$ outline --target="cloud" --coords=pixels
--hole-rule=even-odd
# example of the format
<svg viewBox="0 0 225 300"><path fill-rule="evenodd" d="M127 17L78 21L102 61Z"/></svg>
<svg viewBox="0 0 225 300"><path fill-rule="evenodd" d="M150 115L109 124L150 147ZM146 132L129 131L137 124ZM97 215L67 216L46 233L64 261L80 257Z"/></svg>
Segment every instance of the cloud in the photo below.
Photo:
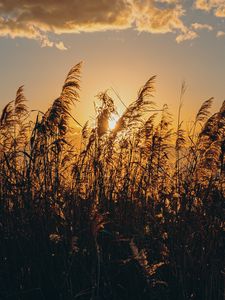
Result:
<svg viewBox="0 0 225 300"><path fill-rule="evenodd" d="M213 29L213 27L211 25L198 23L192 23L191 27L196 30L200 30L205 29L209 31L212 31Z"/></svg>
<svg viewBox="0 0 225 300"><path fill-rule="evenodd" d="M56 48L63 51L63 50L67 50L67 49L62 41L61 41L57 43L55 43Z"/></svg>
<svg viewBox="0 0 225 300"><path fill-rule="evenodd" d="M177 44L178 43L180 43L188 40L192 40L198 37L198 34L195 32L191 30L187 30L186 32L182 33L176 37Z"/></svg>
<svg viewBox="0 0 225 300"><path fill-rule="evenodd" d="M188 40L192 40L198 37L198 34L190 28L184 24L182 18L185 14L185 10L179 3L179 1L175 0L159 0L156 2L166 3L170 4L169 6L162 8L155 5L153 1L148 0L142 1L144 0L137 0L134 2L135 6L135 11L136 29L140 31L144 31L154 33L164 33L173 32L178 33L176 38L177 44Z"/></svg>
<svg viewBox="0 0 225 300"><path fill-rule="evenodd" d="M122 0L107 1L101 0L72 0L51 0L47 1L41 0L34 1L26 0L15 1L11 0L0 0L0 14L8 17L4 20L9 26L17 23L17 28L26 28L28 31L28 28L34 25L44 31L49 31L57 33L69 32L92 31L103 29L118 28L123 28L129 26L131 14L131 7L128 1Z"/></svg>
<svg viewBox="0 0 225 300"><path fill-rule="evenodd" d="M196 8L202 10L208 11L212 9L210 8L212 8L210 3L208 1L204 0L196 0L195 5Z"/></svg>
<svg viewBox="0 0 225 300"><path fill-rule="evenodd" d="M155 2L164 3L173 4L178 3L181 1L177 0L155 0Z"/></svg>
<svg viewBox="0 0 225 300"><path fill-rule="evenodd" d="M215 16L220 17L225 17L225 1L223 0L196 0L195 3L195 7L198 9L206 11L210 11L213 10Z"/></svg>
<svg viewBox="0 0 225 300"><path fill-rule="evenodd" d="M133 3L136 28L139 31L144 31L154 33L163 33L172 32L178 30L184 31L185 27L181 19L184 14L184 11L181 5L175 5L164 8L160 8L156 6L154 2L149 0L144 1L142 0L137 0ZM166 2L174 3L174 1L168 0Z"/></svg>
<svg viewBox="0 0 225 300"><path fill-rule="evenodd" d="M181 0L115 0L111 1L101 0L47 0L37 0L33 1L29 0L0 0L0 36L8 36L12 38L21 37L38 40L42 47L55 47L60 50L67 50L66 46L59 40L58 36L62 34L71 34L83 32L94 32L110 30L122 30L130 28L134 29L140 32L144 31L151 33L166 33L171 32L177 35L177 42L195 38L199 35L193 30L206 29L211 30L209 25L195 23L191 28L183 22L183 17L186 13L181 3ZM207 1L203 0L196 0L196 7L206 10L211 8L211 2L215 4L216 0ZM221 6L217 13L221 13Z"/></svg>
<svg viewBox="0 0 225 300"><path fill-rule="evenodd" d="M215 10L215 15L218 17L223 17L221 18L225 17L225 5L224 3L222 7L222 5Z"/></svg>
<svg viewBox="0 0 225 300"><path fill-rule="evenodd" d="M213 29L213 27L211 25L199 23L192 23L191 26L191 28L185 28L182 33L177 36L176 39L177 43L180 43L188 40L192 40L197 38L199 36L197 32L192 30L193 29L198 31L199 30L207 29L205 30L212 31Z"/></svg>
<svg viewBox="0 0 225 300"><path fill-rule="evenodd" d="M132 8L129 1L123 0L106 1L104 0L72 0L47 0L49 1L39 0L34 1L26 0L0 0L0 36L8 36L12 38L19 37L24 37L39 40L42 46L51 46L55 45L56 47L64 50L66 48L61 45L57 47L57 43L50 42L47 37L48 33L60 34L65 33L76 33L84 31L88 32L95 31L99 31L111 29L123 29L131 27L132 17Z"/></svg>
<svg viewBox="0 0 225 300"><path fill-rule="evenodd" d="M225 36L225 32L223 31L218 31L216 35L218 38L224 36Z"/></svg>

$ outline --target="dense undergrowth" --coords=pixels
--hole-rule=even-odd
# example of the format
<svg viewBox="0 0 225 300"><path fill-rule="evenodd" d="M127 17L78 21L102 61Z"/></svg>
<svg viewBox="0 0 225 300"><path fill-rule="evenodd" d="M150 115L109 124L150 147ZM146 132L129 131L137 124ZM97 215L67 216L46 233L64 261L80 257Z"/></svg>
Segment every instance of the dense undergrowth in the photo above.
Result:
<svg viewBox="0 0 225 300"><path fill-rule="evenodd" d="M99 94L99 105L96 109L95 127L89 127L87 122L82 129L80 146L74 145L69 124L76 120L71 114L72 105L79 99L80 69L82 64L77 64L68 74L60 95L44 115L39 112L35 122L29 121L29 114L22 86L17 92L16 98L3 109L0 122L0 299L91 299L180 300L185 299L222 300L224 296L224 207L225 182L224 178L225 128L225 101L219 112L209 118L209 110L213 99L205 101L196 115L190 130L184 131L179 111L177 128L173 129L171 116L166 105L158 112L153 99L155 77L151 78L140 90L136 101L126 108L113 130L108 130L108 122L116 112L113 100L106 92ZM185 85L181 91L181 107Z"/></svg>

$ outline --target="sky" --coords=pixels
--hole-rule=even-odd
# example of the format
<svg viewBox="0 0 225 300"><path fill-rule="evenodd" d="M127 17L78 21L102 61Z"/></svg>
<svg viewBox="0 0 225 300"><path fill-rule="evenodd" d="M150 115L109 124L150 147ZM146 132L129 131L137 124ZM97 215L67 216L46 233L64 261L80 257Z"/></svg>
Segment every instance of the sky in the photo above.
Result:
<svg viewBox="0 0 225 300"><path fill-rule="evenodd" d="M225 98L225 0L81 0L0 0L0 110L10 101L14 99L16 91L19 86L23 85L30 109L45 111L58 96L66 76L71 67L83 60L81 84L81 98L72 113L83 125L87 119L94 117L94 102L98 93L109 89L109 93L114 98L120 114L125 109L113 91L114 89L127 105L134 100L140 87L153 75L157 75L156 84L155 101L160 108L166 102L171 112L176 116L179 102L179 94L183 79L187 86L182 113L182 117L187 121L191 120L203 101L215 96L213 111L218 110Z"/></svg>

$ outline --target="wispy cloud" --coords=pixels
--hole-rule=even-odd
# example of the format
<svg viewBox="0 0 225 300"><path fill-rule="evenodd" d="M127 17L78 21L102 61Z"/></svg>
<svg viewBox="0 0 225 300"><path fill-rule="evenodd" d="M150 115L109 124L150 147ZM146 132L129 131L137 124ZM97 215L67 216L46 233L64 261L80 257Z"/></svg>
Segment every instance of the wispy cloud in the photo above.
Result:
<svg viewBox="0 0 225 300"><path fill-rule="evenodd" d="M178 43L180 43L188 40L192 40L198 37L198 34L195 32L191 30L187 30L187 31L180 34L176 37L177 44Z"/></svg>
<svg viewBox="0 0 225 300"><path fill-rule="evenodd" d="M67 50L67 49L62 41L61 41L57 43L55 43L56 48L63 51L66 50Z"/></svg>
<svg viewBox="0 0 225 300"><path fill-rule="evenodd" d="M213 29L213 27L211 25L199 23L192 23L191 27L196 30L201 30L205 29L209 31L212 31Z"/></svg>
<svg viewBox="0 0 225 300"><path fill-rule="evenodd" d="M220 37L225 36L225 32L223 31L218 31L216 35L218 37Z"/></svg>

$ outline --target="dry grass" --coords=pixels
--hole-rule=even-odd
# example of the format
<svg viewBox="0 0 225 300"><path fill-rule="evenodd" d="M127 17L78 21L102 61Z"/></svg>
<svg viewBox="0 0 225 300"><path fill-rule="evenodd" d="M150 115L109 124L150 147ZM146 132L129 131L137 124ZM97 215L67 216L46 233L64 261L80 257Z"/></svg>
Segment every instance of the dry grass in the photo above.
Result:
<svg viewBox="0 0 225 300"><path fill-rule="evenodd" d="M225 102L219 112L210 117L209 112L212 102L211 98L203 103L189 132L184 131L180 113L186 85L182 86L177 128L173 129L171 116L166 105L158 112L153 100L155 77L150 78L139 92L137 98L125 111L112 132L108 128L108 122L116 110L113 100L106 92L99 94L99 106L96 110L96 127L90 128L87 122L82 130L81 146L75 147L70 138L70 120L80 123L70 113L71 107L79 98L81 63L69 71L60 95L44 115L38 114L35 124L31 122L22 87L17 92L16 98L3 109L0 121L0 248L0 299L169 299L223 300L224 294L224 205L225 183L224 177L225 129Z"/></svg>

